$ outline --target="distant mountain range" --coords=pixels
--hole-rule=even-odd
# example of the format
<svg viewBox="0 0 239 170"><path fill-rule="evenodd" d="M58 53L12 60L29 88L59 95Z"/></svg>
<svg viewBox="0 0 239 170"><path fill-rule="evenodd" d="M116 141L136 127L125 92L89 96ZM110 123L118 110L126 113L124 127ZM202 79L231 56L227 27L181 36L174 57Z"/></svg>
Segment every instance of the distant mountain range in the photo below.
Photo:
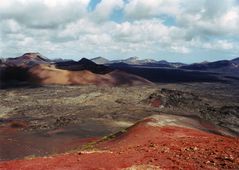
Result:
<svg viewBox="0 0 239 170"><path fill-rule="evenodd" d="M152 67L173 67L177 68L178 67L186 65L183 63L176 63L170 62L172 63L165 61L167 60L161 60L159 61L151 59L142 59L142 60L137 57L131 57L126 59L118 60L109 60L105 58L101 57L97 57L90 60L98 64L102 64L111 65L111 64L115 65L120 64L120 65L124 64L133 65L147 66Z"/></svg>
<svg viewBox="0 0 239 170"><path fill-rule="evenodd" d="M129 67L133 66L140 67L156 67L171 68L188 70L207 71L218 72L222 72L239 73L239 58L236 58L232 60L221 60L213 62L206 62L198 63L188 64L177 62L169 62L165 60L155 61L157 60L150 59L146 59L142 60L137 57L131 57L127 59L119 60L109 60L102 57L97 57L90 60L98 64L103 64L115 67Z"/></svg>
<svg viewBox="0 0 239 170"><path fill-rule="evenodd" d="M104 73L110 71L110 67L133 67L131 66L138 67L149 67L170 68L187 70L208 71L212 72L239 73L239 57L231 60L221 60L213 62L207 62L207 61L199 63L188 64L177 62L169 62L165 60L161 60L159 61L151 59L140 59L137 57L131 57L126 59L118 60L109 60L102 57L98 57L90 59L83 58L79 61L59 59L51 60L47 58L39 53L27 53L22 56L14 58L8 58L0 61L0 63L3 63L7 65L30 67L40 64L54 64L57 68L70 70L71 71L77 71L87 69L85 70L90 70L95 73L99 73L100 72Z"/></svg>
<svg viewBox="0 0 239 170"><path fill-rule="evenodd" d="M131 57L126 59L120 60L109 60L105 58L101 57L97 57L92 59L90 59L94 62L98 64L104 64L119 63L124 63L132 65L139 65L147 63L153 63L157 62L156 60L148 59L141 60L137 57Z"/></svg>
<svg viewBox="0 0 239 170"><path fill-rule="evenodd" d="M59 59L51 60L39 53L27 53L19 57L13 58L7 58L0 60L0 80L2 85L5 82L14 82L12 80L36 82L42 84L105 84L109 85L128 84L135 84L140 83L145 84L149 83L146 79L153 81L159 79L161 80L176 79L182 80L185 75L191 74L187 80L188 81L196 77L193 71L202 72L220 73L222 75L232 77L239 77L239 57L232 60L223 60L212 62L206 62L190 64L179 63L162 60L158 61L151 59L146 59L142 60L137 57L131 57L127 59L119 60L109 60L102 57L93 58L91 60L84 58L78 61ZM184 76L178 76L179 73L183 73Z"/></svg>
<svg viewBox="0 0 239 170"><path fill-rule="evenodd" d="M82 60L77 61L71 60L67 60L65 61L63 60L59 62L55 62L56 69L57 68L66 70L75 71L88 70L94 73L101 74L105 74L110 72L114 70L106 66L101 64L97 64L94 62L85 58L80 59Z"/></svg>
<svg viewBox="0 0 239 170"><path fill-rule="evenodd" d="M152 84L151 82L139 76L132 74L113 69L107 66L97 64L90 60L83 58L79 61L69 60L60 60L54 61L49 59L45 57L39 53L26 53L23 55L15 58L11 58L0 60L0 88L4 88L28 84L40 85L45 84L51 84L74 85L102 85L106 86L129 85L141 85Z"/></svg>
<svg viewBox="0 0 239 170"><path fill-rule="evenodd" d="M236 58L232 60L221 60L213 62L193 63L195 64L186 65L181 67L179 68L181 69L191 70L208 71L214 72L227 73L232 73L239 74L239 58Z"/></svg>
<svg viewBox="0 0 239 170"><path fill-rule="evenodd" d="M107 59L100 56L100 57L93 58L90 60L97 64L107 64L111 62L111 61Z"/></svg>

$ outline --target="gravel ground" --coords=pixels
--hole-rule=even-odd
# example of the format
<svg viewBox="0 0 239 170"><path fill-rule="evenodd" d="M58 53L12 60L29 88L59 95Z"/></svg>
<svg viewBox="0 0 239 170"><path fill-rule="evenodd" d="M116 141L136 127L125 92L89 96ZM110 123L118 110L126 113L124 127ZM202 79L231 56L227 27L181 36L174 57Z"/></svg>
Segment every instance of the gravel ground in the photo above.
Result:
<svg viewBox="0 0 239 170"><path fill-rule="evenodd" d="M72 135L76 137L86 138L97 137L111 134L123 129L148 116L163 114L167 114L182 115L192 117L199 117L227 129L233 135L238 137L239 131L239 93L238 84L212 83L184 83L180 84L159 84L151 86L115 87L79 86L61 86L57 85L51 86L15 88L16 89L0 89L0 129L8 127L24 133L23 137L39 134L57 134ZM0 131L0 135L3 140L10 137ZM21 141L21 137L16 138L16 142Z"/></svg>

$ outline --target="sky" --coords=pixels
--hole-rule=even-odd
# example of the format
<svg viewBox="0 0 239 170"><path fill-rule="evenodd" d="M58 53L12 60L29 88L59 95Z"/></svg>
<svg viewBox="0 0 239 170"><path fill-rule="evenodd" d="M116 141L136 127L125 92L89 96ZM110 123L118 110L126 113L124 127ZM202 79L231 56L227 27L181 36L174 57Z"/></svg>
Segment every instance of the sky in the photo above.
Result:
<svg viewBox="0 0 239 170"><path fill-rule="evenodd" d="M49 58L62 58L78 60L83 57L91 58L101 56L110 59L124 59L130 57L136 56L142 59L149 59L175 61L188 63L226 59L230 59L239 57L239 0L0 0L0 57L15 57L27 52L39 52Z"/></svg>

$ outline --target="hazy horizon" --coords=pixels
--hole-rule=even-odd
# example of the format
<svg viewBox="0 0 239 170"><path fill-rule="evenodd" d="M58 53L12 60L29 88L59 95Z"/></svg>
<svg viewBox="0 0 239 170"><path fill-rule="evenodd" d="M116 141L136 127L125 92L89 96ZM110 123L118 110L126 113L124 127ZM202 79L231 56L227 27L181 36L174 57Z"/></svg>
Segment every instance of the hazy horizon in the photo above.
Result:
<svg viewBox="0 0 239 170"><path fill-rule="evenodd" d="M216 0L197 0L193 1L185 0L109 0L34 0L0 0L0 55L3 57L16 57L30 51L37 51L51 59L57 58L61 58L78 60L83 57L92 58L100 56L112 60L123 59L136 56L143 59L166 60L172 62L192 63L205 61L230 60L239 56L239 0L221 0L220 3Z"/></svg>
<svg viewBox="0 0 239 170"><path fill-rule="evenodd" d="M166 59L168 58L167 57L163 58L161 57L158 59L154 59L157 57L150 57L144 58L137 56L133 56L118 58L112 57L96 56L94 57L93 55L92 57L76 56L59 57L59 56L57 57L47 56L42 53L38 52L34 52L32 51L30 52L26 52L21 54L17 56L13 56L7 57L1 56L1 57L6 59L8 58L12 58L19 57L26 53L39 53L45 57L52 60L60 59L67 60L73 60L77 61L83 58L86 58L92 60L90 59L94 59L100 57L104 58L111 61L116 60L125 60L131 58L136 57L140 60L150 59L158 61L160 61L164 60L170 62L176 62L188 64L199 63L205 62L209 62L220 61L218 60L206 60L195 62L183 62L175 60L171 61ZM233 57L235 58L227 59L221 59L224 60L230 60L238 58L239 57Z"/></svg>

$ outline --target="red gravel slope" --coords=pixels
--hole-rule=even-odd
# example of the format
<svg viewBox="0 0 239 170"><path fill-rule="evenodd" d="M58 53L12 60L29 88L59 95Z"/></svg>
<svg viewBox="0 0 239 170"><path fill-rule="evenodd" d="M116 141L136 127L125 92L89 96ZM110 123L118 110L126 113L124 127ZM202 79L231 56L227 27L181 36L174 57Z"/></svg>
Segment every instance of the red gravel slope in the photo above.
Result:
<svg viewBox="0 0 239 170"><path fill-rule="evenodd" d="M75 169L110 169L182 169L239 169L239 142L238 138L222 136L199 130L205 125L188 118L184 119L174 116L157 116L159 117L148 118L138 123L125 131L109 137L88 146L88 151L84 150L72 153L58 155L46 158L37 158L29 160L20 160L4 162L0 162L0 170L14 170L18 169L25 170L34 170ZM212 126L207 130L212 130L213 129L218 132L223 130L219 130ZM195 124L189 124L193 122Z"/></svg>

